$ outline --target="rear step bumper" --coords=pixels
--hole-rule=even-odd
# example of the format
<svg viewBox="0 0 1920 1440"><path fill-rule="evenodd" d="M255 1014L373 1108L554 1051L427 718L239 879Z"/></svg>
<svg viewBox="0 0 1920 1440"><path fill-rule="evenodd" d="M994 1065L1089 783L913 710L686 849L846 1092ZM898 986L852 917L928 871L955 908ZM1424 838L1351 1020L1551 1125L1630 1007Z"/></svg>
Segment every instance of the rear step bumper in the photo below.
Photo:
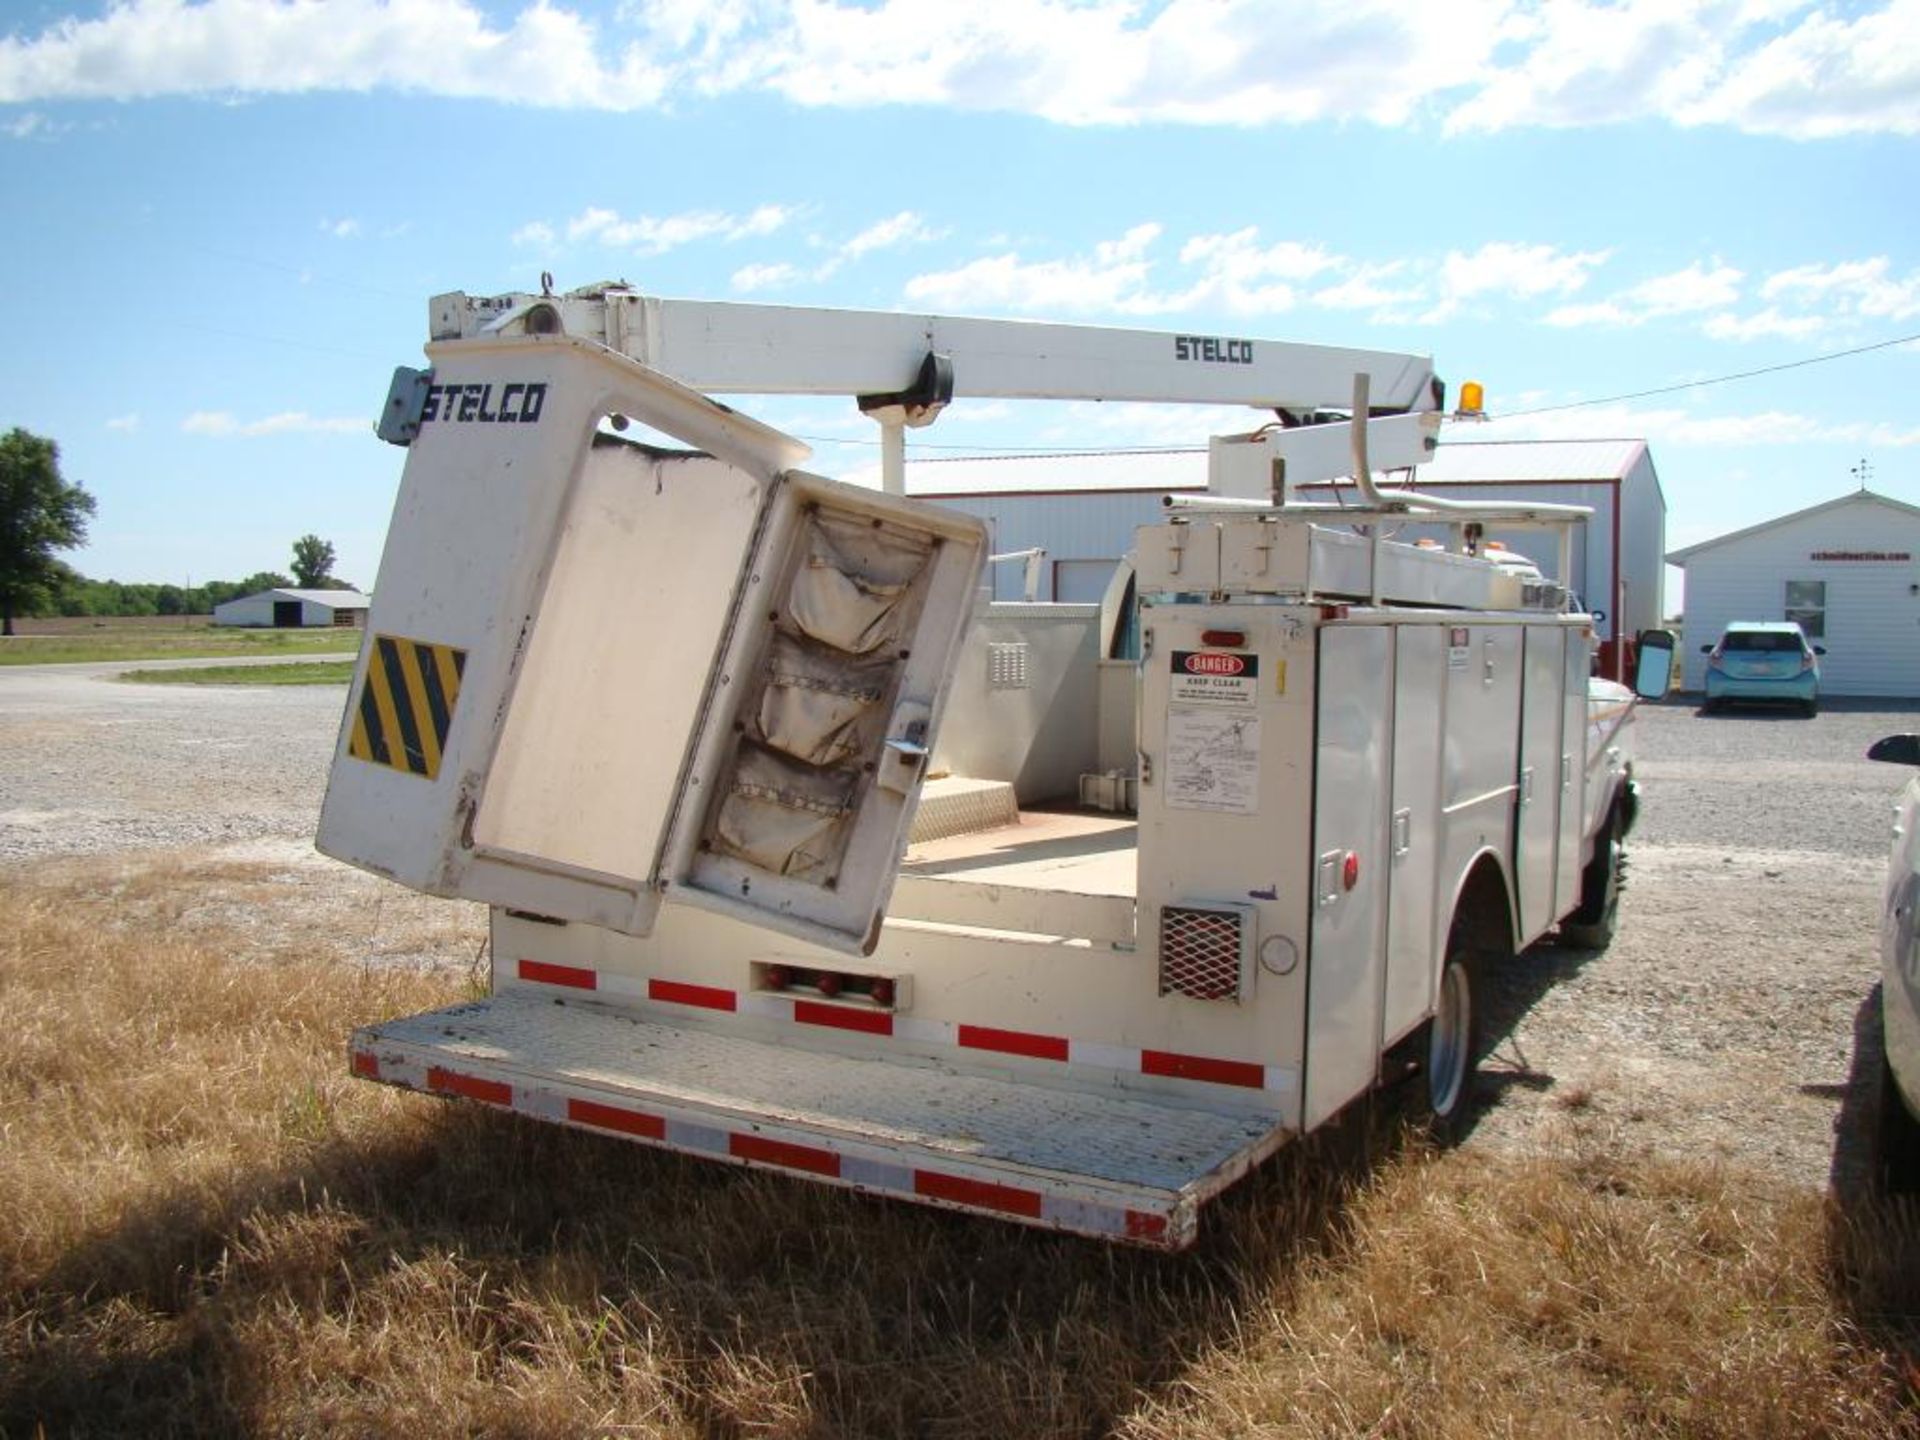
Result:
<svg viewBox="0 0 1920 1440"><path fill-rule="evenodd" d="M360 1029L352 1039L352 1071L363 1078L507 1108L531 1116L709 1158L786 1172L862 1191L1153 1248L1184 1249L1195 1237L1198 1207L1278 1147L1288 1136L1269 1116L1176 1107L1112 1093L1088 1094L670 1025L605 1006L512 993Z"/></svg>

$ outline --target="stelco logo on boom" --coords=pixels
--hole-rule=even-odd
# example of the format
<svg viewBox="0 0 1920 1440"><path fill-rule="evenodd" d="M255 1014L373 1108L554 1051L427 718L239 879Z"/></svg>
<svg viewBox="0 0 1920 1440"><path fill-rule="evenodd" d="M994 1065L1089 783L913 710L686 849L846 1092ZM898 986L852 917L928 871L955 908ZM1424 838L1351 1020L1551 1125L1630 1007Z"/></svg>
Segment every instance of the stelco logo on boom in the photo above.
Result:
<svg viewBox="0 0 1920 1440"><path fill-rule="evenodd" d="M1184 667L1189 673L1205 675L1237 676L1245 673L1247 666L1245 658L1239 655L1223 653L1190 653L1185 656Z"/></svg>
<svg viewBox="0 0 1920 1440"><path fill-rule="evenodd" d="M546 382L526 384L516 382L501 387L496 405L493 384L429 385L420 422L538 423L543 410L548 388Z"/></svg>

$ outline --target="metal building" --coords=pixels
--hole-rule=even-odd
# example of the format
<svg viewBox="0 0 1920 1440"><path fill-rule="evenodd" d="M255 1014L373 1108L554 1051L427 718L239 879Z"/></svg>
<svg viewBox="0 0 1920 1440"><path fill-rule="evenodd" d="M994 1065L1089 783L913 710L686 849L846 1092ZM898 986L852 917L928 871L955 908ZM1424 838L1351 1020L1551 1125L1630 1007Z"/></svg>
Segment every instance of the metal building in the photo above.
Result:
<svg viewBox="0 0 1920 1440"><path fill-rule="evenodd" d="M237 598L214 607L213 623L218 626L266 628L361 627L371 600L358 591L276 588Z"/></svg>
<svg viewBox="0 0 1920 1440"><path fill-rule="evenodd" d="M1794 620L1826 653L1821 662L1821 690L1830 694L1920 697L1920 507L1863 490L1672 552L1666 559L1685 570L1684 687L1699 691L1705 684L1705 660L1700 647L1713 645L1728 622Z"/></svg>
<svg viewBox="0 0 1920 1440"><path fill-rule="evenodd" d="M988 523L996 552L1042 547L1048 552L1038 599L1087 603L1099 601L1116 563L1132 547L1134 528L1160 518L1163 494L1206 490L1208 452L1200 449L913 461L907 469L908 493L974 514ZM1565 581L1592 608L1601 645L1601 672L1619 678L1618 638L1660 625L1662 619L1666 506L1648 446L1643 440L1447 442L1418 473L1419 488L1461 499L1532 499L1589 506L1595 512L1575 536L1573 574ZM1494 535L1533 559L1553 578L1558 558L1529 535ZM1021 568L1010 565L994 569L994 599L1019 600L1024 594Z"/></svg>

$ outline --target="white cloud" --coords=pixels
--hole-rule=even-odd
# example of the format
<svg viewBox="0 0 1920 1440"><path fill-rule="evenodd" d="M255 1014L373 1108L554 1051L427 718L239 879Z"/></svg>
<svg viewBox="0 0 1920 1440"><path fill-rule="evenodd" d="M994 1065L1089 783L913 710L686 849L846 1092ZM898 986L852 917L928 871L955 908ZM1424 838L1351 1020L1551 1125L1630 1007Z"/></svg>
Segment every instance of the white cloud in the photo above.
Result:
<svg viewBox="0 0 1920 1440"><path fill-rule="evenodd" d="M1412 273L1412 262L1395 261L1381 264L1360 264L1338 282L1312 292L1308 298L1312 304L1326 309L1375 311L1379 318L1404 318L1403 307L1416 306L1424 300L1425 292L1418 283L1402 283L1397 288L1387 282L1408 280Z"/></svg>
<svg viewBox="0 0 1920 1440"><path fill-rule="evenodd" d="M0 104L47 99L136 99L164 95L243 95L382 90L489 99L529 105L624 110L652 107L661 101L670 75L635 45L603 51L595 26L576 12L542 0L524 6L506 28L496 28L473 0L331 0L327 5L278 0L128 0L89 20L70 16L29 37L17 33L0 40Z"/></svg>
<svg viewBox="0 0 1920 1440"><path fill-rule="evenodd" d="M1606 301L1560 306L1544 317L1547 324L1563 327L1634 327L1652 320L1695 314L1711 310L1723 310L1739 301L1743 272L1716 261L1710 267L1697 261L1680 271L1656 276L1627 288Z"/></svg>
<svg viewBox="0 0 1920 1440"><path fill-rule="evenodd" d="M1182 307L1185 299L1152 292L1147 285L1151 264L1146 255L1162 232L1158 223L1137 224L1117 240L1098 242L1091 254L1060 260L1024 261L1016 251L978 259L956 268L914 276L904 286L907 301L939 310L960 311L986 309L1027 313L1103 312L1148 315Z"/></svg>
<svg viewBox="0 0 1920 1440"><path fill-rule="evenodd" d="M1448 319L1473 303L1492 298L1536 299L1545 296L1570 294L1583 288L1594 270L1609 258L1611 251L1564 252L1551 245L1489 242L1470 254L1451 250L1440 263L1438 303L1422 318L1430 323Z"/></svg>
<svg viewBox="0 0 1920 1440"><path fill-rule="evenodd" d="M736 270L731 278L732 289L742 293L751 293L772 289L787 288L807 277L791 263L749 265Z"/></svg>
<svg viewBox="0 0 1920 1440"><path fill-rule="evenodd" d="M874 251L908 244L928 242L938 238L937 233L929 228L921 215L913 211L902 211L864 229L845 243L841 250L841 257L846 260L854 260Z"/></svg>
<svg viewBox="0 0 1920 1440"><path fill-rule="evenodd" d="M730 242L774 233L790 221L795 213L789 206L763 205L745 215L709 210L683 212L661 217L643 215L629 219L610 209L591 207L567 222L565 234L570 243L591 243L652 257L689 244L707 240ZM534 222L515 232L516 243L553 244L555 231L544 222Z"/></svg>
<svg viewBox="0 0 1920 1440"><path fill-rule="evenodd" d="M1843 14L1807 0L1457 0L1351 0L1337 7L1294 0L929 0L624 0L604 25L589 17L584 0L328 0L130 0L0 40L0 103L379 90L483 98L508 104L621 111L656 108L680 98L770 92L802 106L857 107L897 104L1022 113L1068 124L1177 123L1242 127L1354 120L1395 127L1440 122L1453 131L1629 123L1654 118L1807 139L1859 133L1920 134L1920 0L1867 0Z"/></svg>
<svg viewBox="0 0 1920 1440"><path fill-rule="evenodd" d="M523 225L510 236L510 243L518 248L528 248L546 252L554 250L560 241L552 225L545 222L535 221Z"/></svg>
<svg viewBox="0 0 1920 1440"><path fill-rule="evenodd" d="M215 438L253 438L283 434L367 434L372 427L365 418L326 418L310 416L304 412L284 412L250 421L242 421L228 411L202 411L189 414L181 423L180 429L186 433Z"/></svg>
<svg viewBox="0 0 1920 1440"><path fill-rule="evenodd" d="M1725 314L1710 317L1702 327L1705 334L1714 339L1745 341L1763 338L1808 339L1828 329L1829 320L1819 315L1786 316L1772 306L1744 317Z"/></svg>
<svg viewBox="0 0 1920 1440"><path fill-rule="evenodd" d="M1815 9L1790 28L1737 56L1730 56L1716 84L1676 115L1685 124L1730 124L1744 130L1807 139L1866 133L1920 134L1920 0L1897 0L1844 22L1823 9Z"/></svg>
<svg viewBox="0 0 1920 1440"><path fill-rule="evenodd" d="M140 424L140 417L136 412L125 415L108 419L105 423L105 428L111 431L126 433L132 433L138 431Z"/></svg>
<svg viewBox="0 0 1920 1440"><path fill-rule="evenodd" d="M1710 269L1697 261L1683 270L1652 278L1628 289L1619 298L1643 317L1668 316L1720 309L1734 304L1740 297L1740 283L1745 278L1741 271L1717 262Z"/></svg>
<svg viewBox="0 0 1920 1440"><path fill-rule="evenodd" d="M38 138L49 139L71 127L51 121L45 114L35 111L27 111L0 127L8 137L18 140Z"/></svg>
<svg viewBox="0 0 1920 1440"><path fill-rule="evenodd" d="M1908 320L1920 314L1920 271L1899 279L1892 276L1890 260L1882 256L1860 261L1797 267L1771 275L1761 287L1762 298L1772 301L1788 300L1803 304L1824 303L1847 315L1878 320Z"/></svg>
<svg viewBox="0 0 1920 1440"><path fill-rule="evenodd" d="M838 245L818 264L802 266L787 262L750 264L735 271L731 279L732 288L742 293L789 288L802 284L823 282L846 265L877 251L939 239L939 233L930 228L918 212L904 211L872 224ZM810 243L817 247L828 244L816 236Z"/></svg>
<svg viewBox="0 0 1920 1440"><path fill-rule="evenodd" d="M323 218L320 223L320 227L323 232L339 239L351 238L361 233L361 224L357 219L351 218L332 220Z"/></svg>

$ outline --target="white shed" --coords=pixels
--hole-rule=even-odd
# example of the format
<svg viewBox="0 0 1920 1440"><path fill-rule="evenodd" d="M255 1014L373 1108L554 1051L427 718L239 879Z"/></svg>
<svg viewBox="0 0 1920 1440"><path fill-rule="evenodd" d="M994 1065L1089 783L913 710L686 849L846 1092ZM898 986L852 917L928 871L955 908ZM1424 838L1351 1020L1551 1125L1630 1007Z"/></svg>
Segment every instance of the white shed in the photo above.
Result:
<svg viewBox="0 0 1920 1440"><path fill-rule="evenodd" d="M214 607L213 623L218 626L262 628L361 627L370 603L369 597L357 591L276 588L237 598Z"/></svg>
<svg viewBox="0 0 1920 1440"><path fill-rule="evenodd" d="M1134 529L1163 515L1162 494L1206 490L1208 452L1200 449L916 461L906 467L908 493L960 509L986 520L997 552L1043 547L1049 554L1039 599L1097 603L1117 561L1132 547ZM1616 674L1617 635L1629 636L1662 623L1666 505L1647 445L1643 440L1443 442L1433 460L1418 470L1418 485L1455 498L1511 499L1523 495L1541 500L1590 506L1595 514L1576 537L1570 585L1595 611L1603 674ZM1558 556L1536 536L1500 536L1538 561L1551 575ZM995 568L994 598L1021 599L1023 570L1010 565Z"/></svg>
<svg viewBox="0 0 1920 1440"><path fill-rule="evenodd" d="M1794 620L1827 652L1821 663L1823 693L1907 697L1920 694L1920 507L1862 490L1670 553L1667 560L1685 570L1684 685L1694 691L1704 687L1703 645L1711 645L1730 621Z"/></svg>

